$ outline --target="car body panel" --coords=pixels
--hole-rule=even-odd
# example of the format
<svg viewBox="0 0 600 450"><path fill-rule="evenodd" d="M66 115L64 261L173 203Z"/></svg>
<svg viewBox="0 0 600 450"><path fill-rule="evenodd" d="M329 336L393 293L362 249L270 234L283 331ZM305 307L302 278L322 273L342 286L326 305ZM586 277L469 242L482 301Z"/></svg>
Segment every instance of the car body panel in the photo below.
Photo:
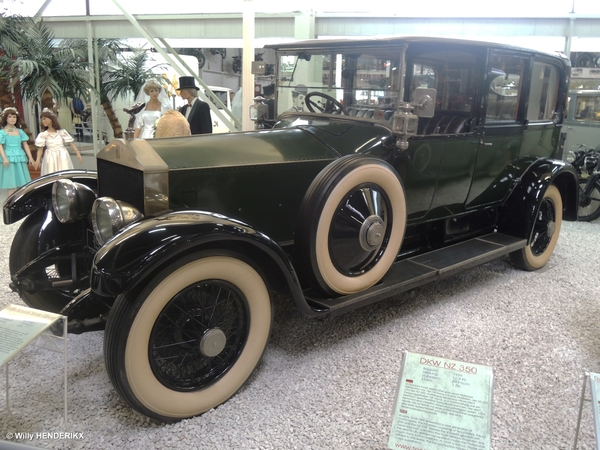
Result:
<svg viewBox="0 0 600 450"><path fill-rule="evenodd" d="M228 400L249 378L265 348L273 319L274 303L291 299L301 314L311 317L342 314L505 256L521 270L537 270L547 264L555 248L562 220L577 220L579 189L577 174L571 165L557 159L568 88L569 66L568 58L500 44L427 37L384 38L304 41L270 46L275 52L274 96L275 122L257 123L257 130L170 138L114 140L97 154L97 173L64 172L30 183L8 198L3 212L6 224L25 218L15 237L10 256L11 286L27 304L68 315L70 332L79 333L106 328L104 352L108 375L117 392L136 410L154 419L172 421L202 413Z"/></svg>
<svg viewBox="0 0 600 450"><path fill-rule="evenodd" d="M296 278L294 264L300 249L294 247L300 208L316 177L338 159L354 154L380 158L394 168L404 191L407 227L397 261L434 252L446 247L498 231L518 240L505 247L511 251L529 239L537 207L549 183L557 184L563 197L565 219L576 217L576 178L569 167L550 158L556 155L566 99L569 63L566 58L507 45L451 39L420 37L396 37L353 40L324 40L288 43L271 46L277 53L275 87L277 120L272 129L163 139L115 140L97 154L97 196L113 198L137 208L145 217L127 227L103 245L99 245L91 280L100 295L118 295L122 290L133 289L155 271L156 261L166 261L186 251L196 251L219 242L227 247L233 241L248 251L258 245L276 263L270 267L282 272L293 298L305 314L323 311L319 303L303 298L304 280ZM310 92L324 111L311 111L302 98ZM407 134L400 121L414 113L416 129ZM424 92L433 93L429 110L416 100ZM533 67L545 81L533 87ZM331 110L325 109L328 96L340 105ZM545 88L552 90L550 97L542 95ZM35 207L52 208L47 201Z"/></svg>

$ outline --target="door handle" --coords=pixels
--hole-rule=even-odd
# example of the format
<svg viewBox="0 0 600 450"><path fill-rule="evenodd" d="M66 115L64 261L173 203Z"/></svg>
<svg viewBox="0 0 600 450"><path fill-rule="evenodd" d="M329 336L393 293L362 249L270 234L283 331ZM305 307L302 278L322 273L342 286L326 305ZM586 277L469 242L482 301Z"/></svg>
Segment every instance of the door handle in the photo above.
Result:
<svg viewBox="0 0 600 450"><path fill-rule="evenodd" d="M484 146L491 146L494 144L490 142L484 142L483 139L481 139L478 141L472 142L472 144L476 144Z"/></svg>

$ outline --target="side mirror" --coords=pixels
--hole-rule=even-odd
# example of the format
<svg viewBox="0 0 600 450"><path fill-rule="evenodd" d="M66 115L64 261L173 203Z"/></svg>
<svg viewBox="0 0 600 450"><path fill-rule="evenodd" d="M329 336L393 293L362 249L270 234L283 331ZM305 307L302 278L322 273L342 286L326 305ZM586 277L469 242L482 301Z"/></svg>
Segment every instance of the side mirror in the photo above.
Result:
<svg viewBox="0 0 600 450"><path fill-rule="evenodd" d="M413 94L413 99L412 103L414 106L414 113L420 117L430 118L434 116L435 112L435 108L436 98L437 93L435 89L431 88L417 88Z"/></svg>

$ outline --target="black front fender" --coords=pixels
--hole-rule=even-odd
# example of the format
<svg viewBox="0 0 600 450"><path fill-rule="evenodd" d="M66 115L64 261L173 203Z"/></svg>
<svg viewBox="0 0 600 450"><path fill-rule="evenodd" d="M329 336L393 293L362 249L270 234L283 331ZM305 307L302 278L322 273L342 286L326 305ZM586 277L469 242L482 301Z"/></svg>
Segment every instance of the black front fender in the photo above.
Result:
<svg viewBox="0 0 600 450"><path fill-rule="evenodd" d="M530 239L538 209L545 192L549 185L553 184L559 189L563 203L563 220L577 221L578 197L578 180L577 173L571 165L563 161L540 158L532 164L522 175L512 191L505 201L500 210L499 231L513 236Z"/></svg>
<svg viewBox="0 0 600 450"><path fill-rule="evenodd" d="M215 248L227 244L229 248L242 248L249 246L260 253L262 258L268 258L273 267L277 267L285 279L295 301L304 314L316 315L306 303L295 270L287 255L275 241L244 223L216 214L199 211L175 212L148 219L132 224L121 231L105 244L97 253L94 259L91 276L91 289L100 296L114 297L132 289L152 275L160 267L187 253L201 250L208 247Z"/></svg>
<svg viewBox="0 0 600 450"><path fill-rule="evenodd" d="M39 208L32 213L28 215L21 226L27 228L31 225L39 223L42 224L37 235L37 254L41 255L49 250L67 245L76 245L82 248L85 247L85 226L80 221L64 224L57 219L52 209Z"/></svg>
<svg viewBox="0 0 600 450"><path fill-rule="evenodd" d="M4 224L12 224L22 219L38 209L43 208L49 209L51 204L52 191L52 187L55 181L66 178L76 182L84 184L97 192L97 173L94 171L82 170L67 170L46 175L31 181L17 190L6 199L3 210Z"/></svg>

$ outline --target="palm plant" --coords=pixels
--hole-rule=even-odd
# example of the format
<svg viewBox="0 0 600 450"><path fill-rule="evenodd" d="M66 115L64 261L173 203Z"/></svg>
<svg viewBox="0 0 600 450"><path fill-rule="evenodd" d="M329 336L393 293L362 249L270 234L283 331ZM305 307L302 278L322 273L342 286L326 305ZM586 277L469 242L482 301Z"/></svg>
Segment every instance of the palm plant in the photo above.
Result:
<svg viewBox="0 0 600 450"><path fill-rule="evenodd" d="M97 63L99 70L99 82L96 90L99 94L100 102L112 128L114 137L119 138L123 137L123 129L115 112L108 92L103 81L104 77L104 72L107 67L119 66L119 56L124 49L129 51L129 47L120 39L105 39L99 38L92 41L92 48L94 52L94 61L89 62L90 68L94 68ZM88 56L87 52L88 44L87 40L77 39L64 41L63 46L86 54L86 61Z"/></svg>
<svg viewBox="0 0 600 450"><path fill-rule="evenodd" d="M132 55L122 59L118 65L105 67L103 71L104 87L108 93L125 98L132 92L135 98L136 98L146 82L152 79L158 79L159 83L168 82L168 80L161 78L152 70L162 68L165 64L157 64L151 67L148 67L149 60L147 51L143 49L134 49Z"/></svg>
<svg viewBox="0 0 600 450"><path fill-rule="evenodd" d="M118 138L122 137L122 127L114 111L111 99L118 97L126 99L130 94L137 96L147 80L159 78L152 70L162 67L161 63L148 68L148 51L141 49L131 49L120 40L113 40L99 39L93 43L93 48L98 48L98 60L100 80L98 88L100 95L100 101L112 127L114 136ZM87 40L72 40L65 42L65 46L81 49L87 48ZM123 50L129 50L133 53L127 56L123 56ZM160 79L161 83L170 81Z"/></svg>
<svg viewBox="0 0 600 450"><path fill-rule="evenodd" d="M13 61L9 55L17 54L22 45L20 43L22 35L21 31L30 25L28 19L16 16L6 19L3 13L0 17L0 65L6 60L6 65ZM0 66L0 106L4 108L9 106L16 107L16 97L20 97L20 93L19 89L8 89L8 86L11 81L10 74ZM32 134L24 120L22 120L22 126L25 132L32 138Z"/></svg>
<svg viewBox="0 0 600 450"><path fill-rule="evenodd" d="M0 16L0 47L3 53L0 57L0 77L7 81L7 87L14 92L18 91L22 97L36 105L41 105L51 108L55 100L66 100L71 97L77 96L85 98L89 98L89 91L92 87L88 80L88 67L83 54L76 49L64 47L56 44L52 31L41 21L37 23L30 17Z"/></svg>
<svg viewBox="0 0 600 450"><path fill-rule="evenodd" d="M134 49L132 55L119 58L119 63L112 65L105 65L101 71L102 81L102 89L108 94L114 97L120 97L126 99L131 92L136 99L147 80L159 78L153 70L162 67L161 63L148 68L148 51L141 49ZM160 81L165 82L162 78Z"/></svg>

